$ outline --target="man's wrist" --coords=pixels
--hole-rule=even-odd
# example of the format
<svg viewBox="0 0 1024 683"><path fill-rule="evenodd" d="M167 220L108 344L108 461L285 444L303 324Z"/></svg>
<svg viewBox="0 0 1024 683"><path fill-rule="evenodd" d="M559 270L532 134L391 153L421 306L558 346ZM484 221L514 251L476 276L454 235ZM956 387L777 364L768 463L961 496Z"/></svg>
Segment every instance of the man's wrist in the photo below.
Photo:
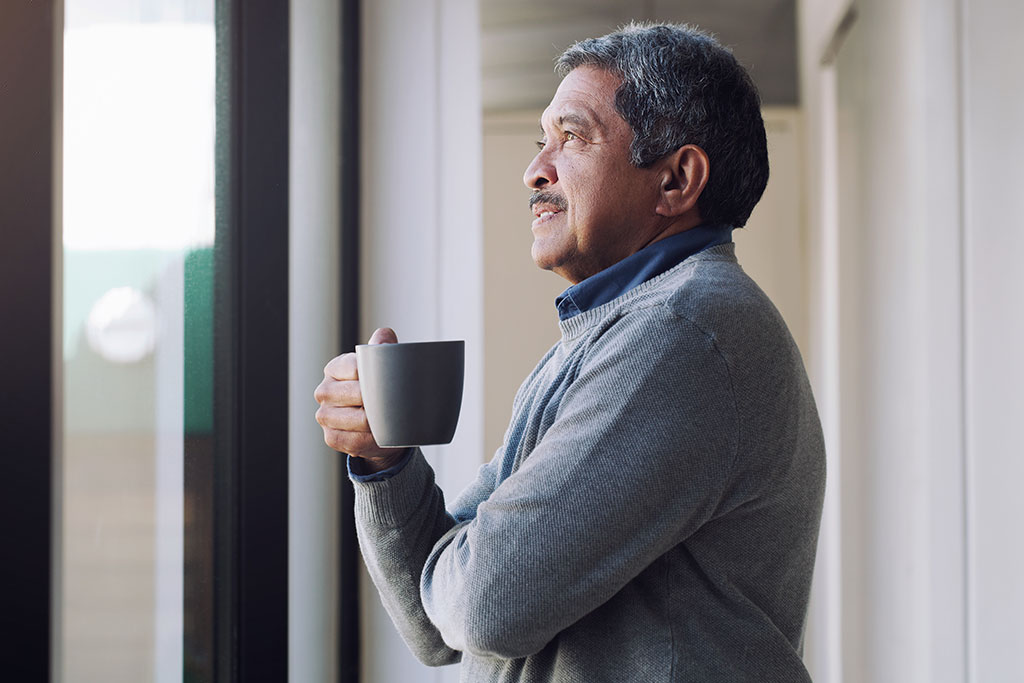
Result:
<svg viewBox="0 0 1024 683"><path fill-rule="evenodd" d="M350 468L352 473L358 475L370 475L390 469L400 464L407 455L410 449L399 449L383 455L370 458L361 456L352 456L350 462Z"/></svg>

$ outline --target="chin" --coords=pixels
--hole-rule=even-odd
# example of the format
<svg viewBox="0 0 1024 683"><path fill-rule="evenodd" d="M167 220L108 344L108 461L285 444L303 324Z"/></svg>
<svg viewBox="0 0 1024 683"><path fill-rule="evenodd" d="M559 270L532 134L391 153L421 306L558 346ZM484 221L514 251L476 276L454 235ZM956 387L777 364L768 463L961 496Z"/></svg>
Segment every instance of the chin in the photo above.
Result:
<svg viewBox="0 0 1024 683"><path fill-rule="evenodd" d="M531 250L531 255L535 264L541 269L553 271L563 266L571 260L574 250L569 246L555 240L540 238L535 238Z"/></svg>
<svg viewBox="0 0 1024 683"><path fill-rule="evenodd" d="M531 256L536 266L541 269L546 270L550 270L558 265L556 260L552 259L552 255L535 241L531 250Z"/></svg>

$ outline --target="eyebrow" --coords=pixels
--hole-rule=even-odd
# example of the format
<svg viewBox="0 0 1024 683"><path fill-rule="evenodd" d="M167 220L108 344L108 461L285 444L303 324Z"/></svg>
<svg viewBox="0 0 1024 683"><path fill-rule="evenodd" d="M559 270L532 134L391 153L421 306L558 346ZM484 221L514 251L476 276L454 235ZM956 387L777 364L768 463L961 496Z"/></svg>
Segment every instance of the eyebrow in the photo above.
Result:
<svg viewBox="0 0 1024 683"><path fill-rule="evenodd" d="M558 123L559 127L564 128L566 123L583 128L589 129L595 125L593 121L580 115L570 113L560 116L558 119Z"/></svg>
<svg viewBox="0 0 1024 683"><path fill-rule="evenodd" d="M567 124L589 131L596 128L600 131L604 130L603 126L594 118L570 112L559 116L556 123L559 128L564 129ZM541 122L540 127L541 135L544 135L543 125Z"/></svg>

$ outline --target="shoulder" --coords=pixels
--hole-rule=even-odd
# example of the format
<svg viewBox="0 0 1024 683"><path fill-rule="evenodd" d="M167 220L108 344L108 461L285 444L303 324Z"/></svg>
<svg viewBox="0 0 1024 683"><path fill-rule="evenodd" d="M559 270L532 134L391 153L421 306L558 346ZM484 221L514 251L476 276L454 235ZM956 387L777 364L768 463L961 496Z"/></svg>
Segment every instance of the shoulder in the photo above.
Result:
<svg viewBox="0 0 1024 683"><path fill-rule="evenodd" d="M633 296L625 297L605 314L583 341L584 355L590 362L598 362L610 356L638 355L637 362L659 364L663 361L683 372L688 368L698 370L717 365L775 363L784 358L798 356L796 346L783 319L768 297L736 261L732 243L698 254L641 286Z"/></svg>
<svg viewBox="0 0 1024 683"><path fill-rule="evenodd" d="M609 311L595 331L602 334L614 330L620 334L643 334L644 328L663 328L667 331L684 331L688 327L715 329L719 323L735 316L776 318L778 314L774 306L765 294L736 261L734 245L730 243L709 249L688 259L640 286L631 295L624 297Z"/></svg>
<svg viewBox="0 0 1024 683"><path fill-rule="evenodd" d="M580 316L570 324L578 324L580 335L564 341L573 351L571 355L587 363L600 362L609 356L642 354L648 363L670 358L677 367L707 362L710 354L725 362L757 358L775 359L795 352L795 344L783 319L768 297L737 263L733 243L712 248L693 256L615 301Z"/></svg>
<svg viewBox="0 0 1024 683"><path fill-rule="evenodd" d="M724 341L729 348L740 348L751 345L774 344L789 346L792 342L789 331L778 310L765 293L737 262L731 243L687 260L671 271L660 285L661 293L659 301L665 315L685 320L716 340Z"/></svg>
<svg viewBox="0 0 1024 683"><path fill-rule="evenodd" d="M579 355L582 367L640 374L654 372L677 375L692 372L705 372L712 366L723 362L715 342L716 332L706 327L703 322L673 304L674 294L670 291L653 291L617 307L602 319L581 342Z"/></svg>

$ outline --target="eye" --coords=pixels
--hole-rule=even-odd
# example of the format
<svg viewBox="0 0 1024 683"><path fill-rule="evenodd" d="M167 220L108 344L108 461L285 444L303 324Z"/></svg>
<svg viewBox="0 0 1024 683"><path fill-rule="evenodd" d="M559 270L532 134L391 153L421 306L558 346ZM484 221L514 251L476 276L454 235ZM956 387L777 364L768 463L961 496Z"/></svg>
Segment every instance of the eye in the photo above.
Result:
<svg viewBox="0 0 1024 683"><path fill-rule="evenodd" d="M536 147L537 145L538 150L543 150L546 144L546 141L542 140L537 140L535 143Z"/></svg>
<svg viewBox="0 0 1024 683"><path fill-rule="evenodd" d="M566 141L569 141L581 139L578 135L571 131L566 131L564 135Z"/></svg>

